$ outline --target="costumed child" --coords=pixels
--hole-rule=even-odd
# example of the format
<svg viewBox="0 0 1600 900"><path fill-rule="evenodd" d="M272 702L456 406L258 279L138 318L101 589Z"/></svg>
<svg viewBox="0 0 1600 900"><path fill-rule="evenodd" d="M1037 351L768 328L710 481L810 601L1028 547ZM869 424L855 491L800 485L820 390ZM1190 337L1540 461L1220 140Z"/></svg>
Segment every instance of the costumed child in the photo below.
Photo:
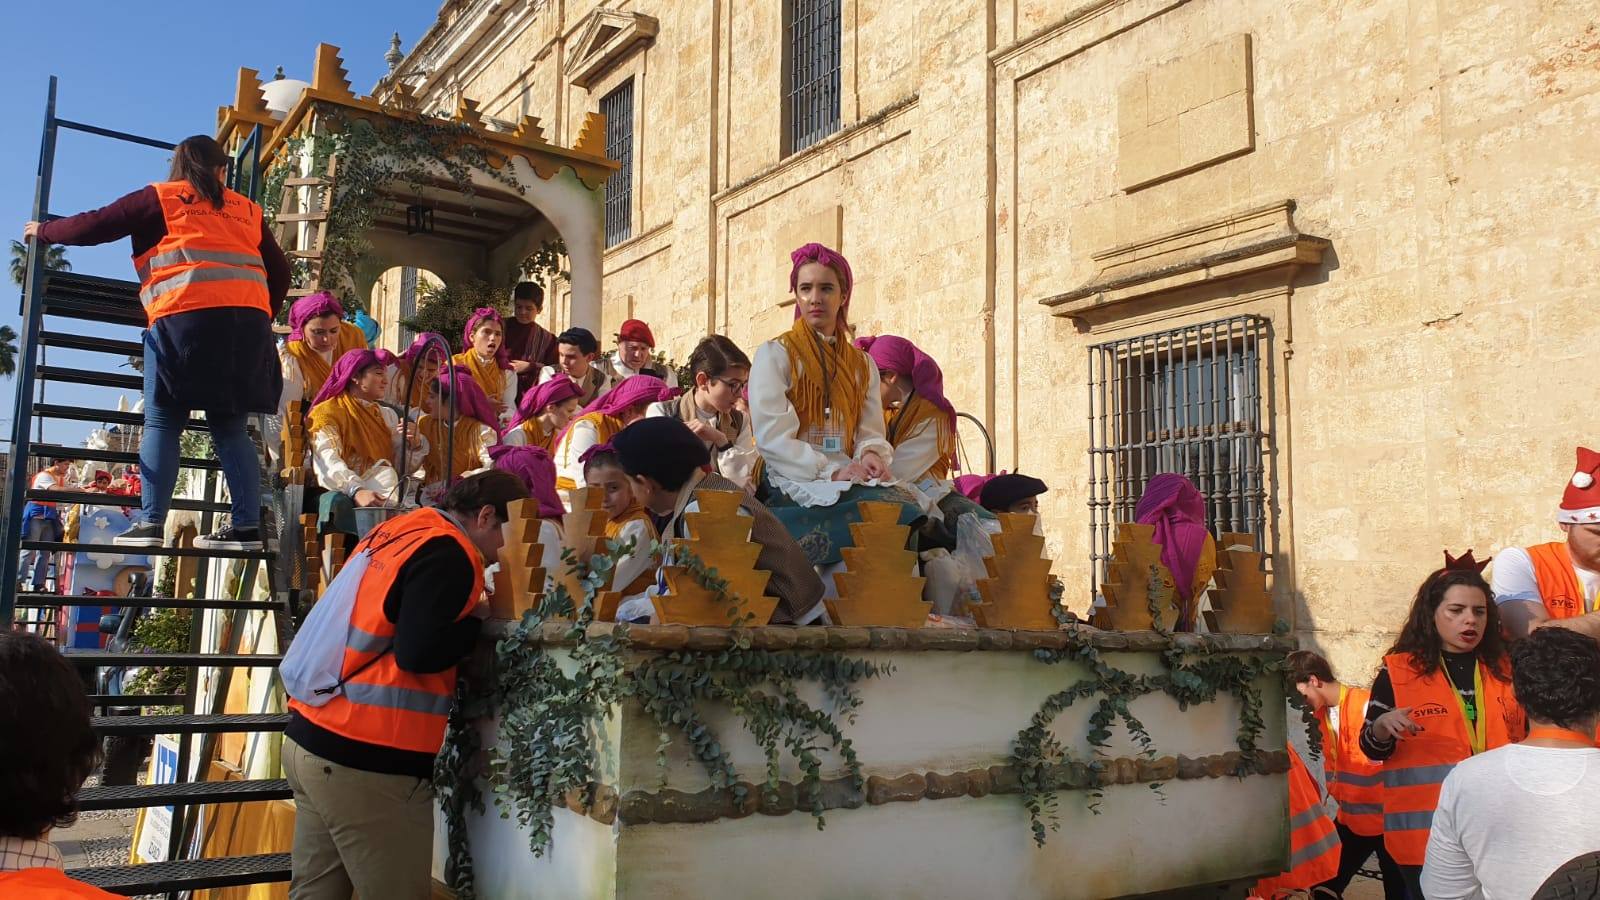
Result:
<svg viewBox="0 0 1600 900"><path fill-rule="evenodd" d="M734 342L722 335L710 335L699 342L689 358L688 366L695 387L675 400L652 404L646 416L673 416L684 422L707 446L713 471L747 490L753 490L753 476L760 463L749 416L737 408L750 374L750 360Z"/></svg>
<svg viewBox="0 0 1600 900"><path fill-rule="evenodd" d="M581 408L581 389L570 378L558 377L544 382L526 391L519 402L517 418L502 432L501 441L510 446L537 446L553 452L556 439Z"/></svg>
<svg viewBox="0 0 1600 900"><path fill-rule="evenodd" d="M631 551L616 561L611 580L612 589L631 599L619 606L616 621L648 621L653 611L648 597L637 598L654 583L656 562L652 550L658 535L650 517L636 498L614 449L609 443L594 445L583 453L584 474L588 489L602 491L602 505L607 517L604 541L633 542Z"/></svg>
<svg viewBox="0 0 1600 900"><path fill-rule="evenodd" d="M399 505L402 483L397 469L403 444L409 444L408 457L421 465L429 446L413 425L402 426L399 415L380 402L387 389L387 367L392 358L386 351L353 350L340 357L311 408L309 430L314 470L318 482L325 491L319 500L319 530L355 535L358 531L353 508Z"/></svg>
<svg viewBox="0 0 1600 900"><path fill-rule="evenodd" d="M431 339L443 339L432 332L417 335L407 349L401 353L389 372L390 385L385 401L394 407L404 410L406 415L414 420L421 416L427 403L431 384L437 379L445 360L445 355ZM416 373L413 381L412 376L413 366Z"/></svg>
<svg viewBox="0 0 1600 900"><path fill-rule="evenodd" d="M546 570L546 581L544 590L548 592L554 580L562 571L563 533L563 520L566 510L555 484L555 468L548 452L542 448L523 446L514 447L502 444L489 448L493 468L516 475L527 486L531 498L537 502L540 523L538 539L542 549L540 565Z"/></svg>
<svg viewBox="0 0 1600 900"><path fill-rule="evenodd" d="M465 366L489 398L495 409L498 425L507 422L516 404L516 377L512 370L508 352L504 345L503 321L499 312L490 307L480 307L469 318L464 331L465 350L451 357L451 364Z"/></svg>
<svg viewBox="0 0 1600 900"><path fill-rule="evenodd" d="M762 458L765 504L784 525L822 575L830 596L836 596L832 575L842 566L842 548L851 544L850 523L862 520L858 505L866 500L893 503L900 507L899 523L916 527L924 517L917 495L893 484L893 449L886 439L877 368L868 356L850 343L847 315L854 277L843 255L814 242L791 253L790 288L797 303L792 329L757 348L748 389L755 442ZM822 616L820 604L807 615Z"/></svg>
<svg viewBox="0 0 1600 900"><path fill-rule="evenodd" d="M680 390L669 386L655 376L637 375L626 378L586 407L569 423L556 444L558 487L564 491L585 486L581 459L584 451L597 444L607 443L626 426L642 418L651 404L669 400L677 396Z"/></svg>
<svg viewBox="0 0 1600 900"><path fill-rule="evenodd" d="M1410 897L1421 900L1420 878L1433 817L1443 780L1456 763L1487 750L1522 740L1527 731L1523 710L1512 692L1509 659L1502 641L1500 618L1481 570L1489 561L1478 563L1469 551L1458 559L1445 554L1446 566L1430 574L1418 588L1405 623L1373 683L1359 745L1368 758L1382 762L1385 848L1399 866Z"/></svg>
<svg viewBox="0 0 1600 900"><path fill-rule="evenodd" d="M343 320L344 308L330 292L319 292L302 297L290 306L289 317L290 332L278 352L283 381L278 407L279 426L274 433L286 426L288 403L309 401L318 395L331 372L334 363L350 350L366 349L365 337L357 326ZM310 411L303 406L302 417Z"/></svg>
<svg viewBox="0 0 1600 900"><path fill-rule="evenodd" d="M451 481L471 472L489 468L493 464L489 452L498 441L494 412L489 400L463 367L453 366L446 369L430 386L426 413L418 420L417 426L430 448L424 463L425 481L424 495L432 502L441 497ZM454 425L450 427L452 372L455 386ZM447 448L452 455L448 468L444 460Z"/></svg>

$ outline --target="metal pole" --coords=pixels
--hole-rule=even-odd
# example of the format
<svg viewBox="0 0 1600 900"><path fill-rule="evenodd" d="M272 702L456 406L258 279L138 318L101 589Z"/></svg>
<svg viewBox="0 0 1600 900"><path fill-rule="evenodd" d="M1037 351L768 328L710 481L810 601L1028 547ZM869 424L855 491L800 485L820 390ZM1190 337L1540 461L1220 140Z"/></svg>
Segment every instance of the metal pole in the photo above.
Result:
<svg viewBox="0 0 1600 900"><path fill-rule="evenodd" d="M12 465L6 492L7 526L0 541L0 626L7 626L12 621L21 548L21 514L28 485L29 424L33 408L32 398L36 367L31 354L38 345L42 322L42 303L38 295L44 279L45 245L35 238L29 240L28 263L24 286L16 397L12 426ZM32 219L43 222L47 216L56 142L56 120L55 116L57 77L51 76L49 80Z"/></svg>

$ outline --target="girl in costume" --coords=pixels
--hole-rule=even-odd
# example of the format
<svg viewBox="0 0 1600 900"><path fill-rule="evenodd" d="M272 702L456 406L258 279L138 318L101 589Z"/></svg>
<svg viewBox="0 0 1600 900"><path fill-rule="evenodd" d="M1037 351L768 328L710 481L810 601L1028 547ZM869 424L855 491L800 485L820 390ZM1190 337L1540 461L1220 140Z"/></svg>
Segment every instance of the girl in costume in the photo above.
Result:
<svg viewBox="0 0 1600 900"><path fill-rule="evenodd" d="M544 448L524 446L516 447L500 444L489 449L493 467L517 475L529 489L531 499L538 502L539 532L539 543L542 549L540 564L546 571L544 590L548 591L564 565L562 560L563 540L562 522L566 511L561 497L555 486L555 469L549 453Z"/></svg>
<svg viewBox="0 0 1600 900"><path fill-rule="evenodd" d="M403 443L409 445L408 458L421 464L429 449L414 427L403 427L398 414L380 402L388 387L387 368L393 358L385 351L353 350L340 357L312 406L308 428L317 480L326 491L319 500L319 529L356 535L355 507L398 505L401 497L401 480L397 469Z"/></svg>
<svg viewBox="0 0 1600 900"><path fill-rule="evenodd" d="M750 376L750 360L731 340L721 335L711 335L700 341L690 356L688 366L694 381L694 389L676 399L652 405L646 416L675 416L685 423L708 446L714 471L747 490L753 490L753 477L760 461L748 415L736 408Z"/></svg>
<svg viewBox="0 0 1600 900"><path fill-rule="evenodd" d="M580 409L582 390L569 378L557 377L531 388L524 394L518 406L518 417L502 432L501 441L510 446L537 446L553 452L557 438Z"/></svg>
<svg viewBox="0 0 1600 900"><path fill-rule="evenodd" d="M670 400L680 392L654 376L637 375L626 378L585 408L580 415L571 421L557 442L556 456L559 486L563 491L585 486L582 461L582 453L596 444L608 443L624 426L644 417L650 404Z"/></svg>
<svg viewBox="0 0 1600 900"><path fill-rule="evenodd" d="M283 375L283 387L279 404L279 416L284 417L290 402L311 400L320 392L332 370L333 363L350 350L366 348L365 338L359 328L343 320L344 308L330 292L319 292L302 297L291 305L289 315L290 332L278 352Z"/></svg>
<svg viewBox="0 0 1600 900"><path fill-rule="evenodd" d="M430 384L427 412L417 421L418 429L431 447L424 461L425 495L433 499L442 496L450 481L473 471L489 468L493 463L489 451L498 441L494 412L489 400L463 367L450 367ZM448 423L452 370L455 374L456 399L453 429ZM448 447L452 457L447 468L444 458ZM453 431L453 442L448 439L447 431Z"/></svg>
<svg viewBox="0 0 1600 900"><path fill-rule="evenodd" d="M1164 472L1151 478L1135 508L1135 524L1154 526L1153 541L1161 547L1161 560L1174 579L1173 586L1181 605L1175 631L1207 630L1200 614L1208 608L1205 589L1216 569L1218 549L1206 523L1206 506L1204 497L1185 475Z"/></svg>
<svg viewBox="0 0 1600 900"><path fill-rule="evenodd" d="M1498 611L1480 571L1489 561L1475 562L1470 551L1458 560L1446 554L1446 566L1430 574L1418 589L1399 637L1390 649L1373 684L1359 745L1370 759L1383 762L1385 847L1402 870L1410 897L1423 900L1419 884L1433 816L1445 776L1455 764L1475 754L1523 739L1526 733L1525 716L1511 689L1509 660L1503 644Z"/></svg>
<svg viewBox="0 0 1600 900"><path fill-rule="evenodd" d="M656 528L633 492L615 451L608 442L590 447L583 455L585 481L589 487L603 491L602 505L607 517L604 541L633 541L632 551L616 561L610 584L627 598L617 610L616 621L647 621L653 612L649 597L643 595L655 579L655 559L651 550L658 537Z"/></svg>
<svg viewBox="0 0 1600 900"><path fill-rule="evenodd" d="M847 315L853 279L847 260L833 250L813 242L793 251L790 287L797 304L793 328L756 349L748 394L755 441L762 457L766 504L797 540L832 591L832 576L842 559L841 549L851 543L849 524L860 520L859 503L866 500L899 503L901 524L915 524L924 517L917 495L893 484L893 450L886 438L877 368L868 356L850 343Z"/></svg>
<svg viewBox="0 0 1600 900"><path fill-rule="evenodd" d="M392 406L406 411L407 415L414 419L420 417L429 398L430 387L439 374L444 362L443 354L436 344L430 344L429 339L440 337L432 333L423 333L416 336L411 344L399 357L388 373L390 384L385 400ZM415 379L410 375L415 365Z"/></svg>
<svg viewBox="0 0 1600 900"><path fill-rule="evenodd" d="M498 425L508 420L516 404L516 378L512 371L508 353L503 343L503 322L499 312L488 306L474 310L465 327L464 336L465 350L451 358L451 364L465 366L494 405Z"/></svg>

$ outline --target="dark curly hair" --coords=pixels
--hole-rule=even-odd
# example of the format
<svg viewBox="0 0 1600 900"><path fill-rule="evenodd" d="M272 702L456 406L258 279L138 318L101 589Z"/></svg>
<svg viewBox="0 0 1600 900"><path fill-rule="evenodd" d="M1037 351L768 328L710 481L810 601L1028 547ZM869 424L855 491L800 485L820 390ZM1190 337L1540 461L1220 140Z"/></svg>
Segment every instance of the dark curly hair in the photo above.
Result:
<svg viewBox="0 0 1600 900"><path fill-rule="evenodd" d="M1435 613L1449 588L1457 586L1471 587L1482 591L1487 601L1487 616L1483 635L1477 648L1477 654L1492 676L1502 681L1509 680L1508 662L1499 613L1489 583L1476 571L1460 569L1440 569L1431 573L1418 589L1401 633L1387 654L1408 654L1414 669L1424 675L1433 673L1440 666L1443 644L1434 623Z"/></svg>
<svg viewBox="0 0 1600 900"><path fill-rule="evenodd" d="M51 828L70 826L76 819L76 794L100 760L99 741L90 726L89 704L81 680L70 663L49 643L31 634L0 630L0 836L35 840Z"/></svg>
<svg viewBox="0 0 1600 900"><path fill-rule="evenodd" d="M1568 728L1578 727L1593 728L1595 717L1600 716L1600 642L1586 635L1562 627L1546 627L1535 630L1527 637L1512 644L1510 649L1513 693L1530 718Z"/></svg>

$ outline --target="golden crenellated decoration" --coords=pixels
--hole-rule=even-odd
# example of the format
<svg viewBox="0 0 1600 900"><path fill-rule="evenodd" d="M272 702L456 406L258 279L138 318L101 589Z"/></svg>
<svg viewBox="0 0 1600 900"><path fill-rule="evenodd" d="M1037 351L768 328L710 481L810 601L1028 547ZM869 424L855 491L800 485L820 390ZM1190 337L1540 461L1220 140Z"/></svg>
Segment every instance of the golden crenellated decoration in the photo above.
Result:
<svg viewBox="0 0 1600 900"><path fill-rule="evenodd" d="M713 592L703 587L686 567L673 565L664 567L669 592L653 599L657 620L663 624L726 626L734 624L765 625L777 607L777 599L763 595L771 573L755 568L761 547L750 541L752 518L740 514L741 492L703 490L696 493L700 511L683 514L690 538L671 542L692 552L727 585L728 600L719 599Z"/></svg>
<svg viewBox="0 0 1600 900"><path fill-rule="evenodd" d="M1107 576L1100 589L1107 606L1094 611L1094 625L1115 630L1149 630L1155 624L1149 607L1152 576L1156 579L1157 606L1161 614L1160 628L1171 631L1178 622L1179 603L1172 575L1161 560L1161 546L1153 541L1155 526L1118 522L1112 546L1112 556Z"/></svg>
<svg viewBox="0 0 1600 900"><path fill-rule="evenodd" d="M476 130L481 130L485 128L485 123L482 115L479 111L479 103L462 95L458 100L452 120Z"/></svg>
<svg viewBox="0 0 1600 900"><path fill-rule="evenodd" d="M1266 554L1255 550L1255 537L1247 533L1224 533L1219 541L1219 564L1214 573L1215 584L1209 595L1217 630L1225 632L1257 634L1271 634L1277 619L1268 587L1265 564Z"/></svg>
<svg viewBox="0 0 1600 900"><path fill-rule="evenodd" d="M346 562L347 552L344 534L330 533L322 536L322 546L318 561L320 565L318 596L333 582Z"/></svg>
<svg viewBox="0 0 1600 900"><path fill-rule="evenodd" d="M515 139L523 141L544 142L544 134L540 118L530 113L524 115L511 135Z"/></svg>
<svg viewBox="0 0 1600 900"><path fill-rule="evenodd" d="M542 595L547 574L542 564L543 547L539 540L541 521L538 516L538 500L530 498L512 501L507 504L508 521L501 527L506 540L498 555L499 568L494 577L493 591L490 597L491 616L497 619L520 620L524 613L536 607Z"/></svg>
<svg viewBox="0 0 1600 900"><path fill-rule="evenodd" d="M234 109L242 113L264 116L270 116L263 91L263 84L256 69L241 67L239 70Z"/></svg>
<svg viewBox="0 0 1600 900"><path fill-rule="evenodd" d="M1030 513L997 513L1002 529L1001 533L993 536L994 555L984 560L989 576L976 582L983 601L968 607L979 627L1030 630L1056 630L1061 626L1051 611L1050 582L1051 560L1044 555L1044 537L1034 532L1037 517Z"/></svg>
<svg viewBox="0 0 1600 900"><path fill-rule="evenodd" d="M826 603L829 615L835 625L919 628L926 623L933 604L922 599L926 579L916 575L917 553L906 547L911 528L898 522L900 507L896 503L862 502L859 507L864 521L851 523L852 546L841 549L846 569L835 576L839 597Z"/></svg>
<svg viewBox="0 0 1600 900"><path fill-rule="evenodd" d="M562 544L564 549L571 551L574 561L588 563L596 552L602 549L607 517L603 509L601 492L597 488L585 487L573 490L570 495L572 509L563 517ZM560 574L551 577L563 586L574 605L582 602L584 589L570 567L564 562ZM616 592L603 590L596 595L596 619L602 621L610 621L621 598ZM603 616L609 598L610 617Z"/></svg>
<svg viewBox="0 0 1600 900"><path fill-rule="evenodd" d="M302 539L301 548L303 563L304 583L303 588L314 597L320 597L323 585L321 578L322 572L322 563L321 546L317 532L318 516L314 513L304 513L299 518Z"/></svg>
<svg viewBox="0 0 1600 900"><path fill-rule="evenodd" d="M357 99L354 94L340 55L340 47L323 42L318 44L315 55L311 90L324 95L326 99Z"/></svg>
<svg viewBox="0 0 1600 900"><path fill-rule="evenodd" d="M604 148L606 124L606 118L603 114L595 112L587 112L573 147L575 151L603 157L605 152Z"/></svg>

